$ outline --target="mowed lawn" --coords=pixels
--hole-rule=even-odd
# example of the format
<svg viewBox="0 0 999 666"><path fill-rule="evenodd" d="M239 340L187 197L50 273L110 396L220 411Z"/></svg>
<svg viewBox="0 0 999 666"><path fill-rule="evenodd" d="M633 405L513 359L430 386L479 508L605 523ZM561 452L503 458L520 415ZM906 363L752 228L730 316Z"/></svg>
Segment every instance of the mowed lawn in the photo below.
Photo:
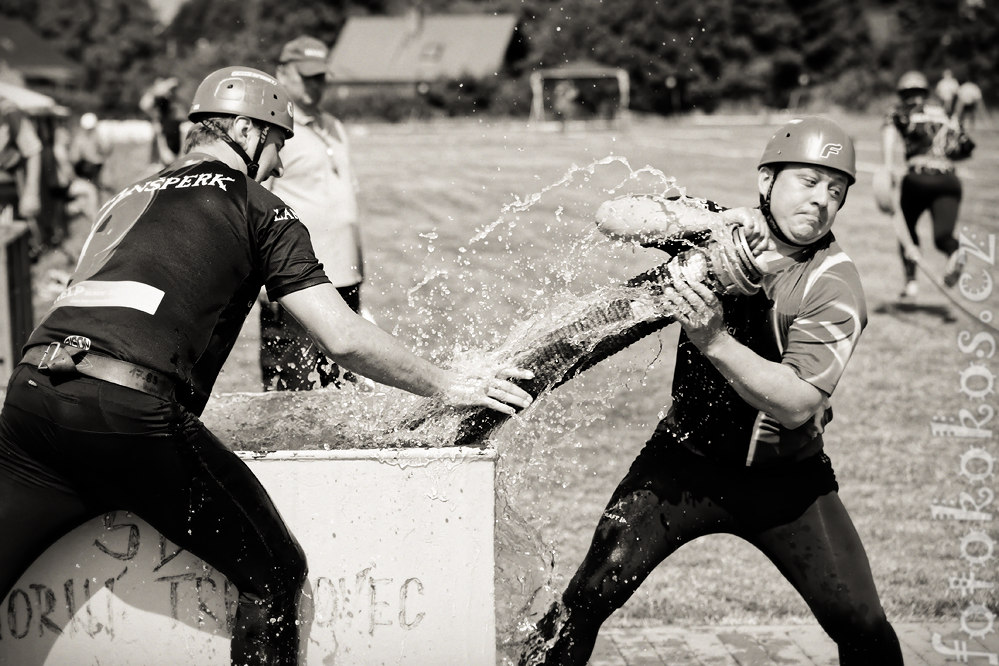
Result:
<svg viewBox="0 0 999 666"><path fill-rule="evenodd" d="M558 306L564 295L584 293L633 275L663 258L652 251L620 247L599 239L592 225L597 205L623 191L660 191L663 184L653 172L631 177L628 170L650 166L672 176L690 193L730 206L755 205L755 161L781 118L774 119L637 120L616 129L572 128L565 132L513 123L468 122L411 126L354 126L354 158L361 186L367 280L361 296L379 324L424 354L446 361L457 351L495 347L517 323ZM965 315L920 275L921 293L913 306L896 305L902 273L890 220L876 210L869 180L880 160L877 117L837 116L857 138L860 175L834 230L859 267L868 296L870 323L832 402L835 416L825 436L844 500L865 543L888 615L897 620L933 617L957 622L969 602L983 603L999 614L999 595L995 588L965 597L949 587L953 576L995 579L995 523L933 519L930 505L974 502L993 515L999 508L992 496L999 483L988 464L999 452L994 440L933 436L934 419L993 427L994 373L999 372L993 333ZM533 598L529 612L539 611L559 592L582 558L604 504L669 403L675 326L622 352L542 400L495 436L500 455L497 537L497 589L501 629L510 629ZM734 537L712 536L688 545L658 568L612 622L751 623L811 621L806 605L764 557ZM960 225L966 235L987 250L996 239L999 202L999 135L979 132L976 156L961 165L965 194ZM251 318L216 388L219 392L259 390L256 321ZM992 283L999 269L980 257L970 259L973 281L954 297L975 313L998 310ZM939 271L944 260L931 244L928 219L920 227L927 260Z"/></svg>

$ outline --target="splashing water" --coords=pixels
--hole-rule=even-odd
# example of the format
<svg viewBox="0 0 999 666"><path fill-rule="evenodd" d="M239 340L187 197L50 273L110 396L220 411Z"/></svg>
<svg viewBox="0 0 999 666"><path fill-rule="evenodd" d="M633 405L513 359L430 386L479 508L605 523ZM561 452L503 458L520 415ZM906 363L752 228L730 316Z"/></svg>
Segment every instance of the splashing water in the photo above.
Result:
<svg viewBox="0 0 999 666"><path fill-rule="evenodd" d="M445 365L541 365L560 355L548 374L558 379L530 389L540 398L527 411L492 431L495 422L468 437L468 417L428 400L383 387L372 393L350 390L268 395L251 413L255 423L228 423L226 437L240 448L251 450L286 437L288 432L305 433L298 444L306 449L311 440L329 448L437 447L479 443L486 433L500 453L496 478L496 602L498 641L505 663L511 663L537 618L553 603L562 586L557 570L559 545L545 540L541 530L551 516L526 514L530 498L538 494L537 479L556 483L572 460L558 460L555 451L571 450L593 424L606 418L608 406L620 402L623 385L643 384L659 353L653 345L650 354L599 379L586 381L586 374L553 394L551 389L588 364L601 341L633 331L643 336L671 322L646 282L626 281L637 273L666 259L666 255L639 257L633 245L607 240L593 225L597 206L610 197L639 193L656 198L686 194L673 178L650 166L635 170L623 157L608 156L581 167L574 165L557 181L503 206L497 218L479 229L455 252L435 252L436 233L424 234L427 247L422 279L407 292L410 311L392 330L404 340L416 340L419 353Z"/></svg>

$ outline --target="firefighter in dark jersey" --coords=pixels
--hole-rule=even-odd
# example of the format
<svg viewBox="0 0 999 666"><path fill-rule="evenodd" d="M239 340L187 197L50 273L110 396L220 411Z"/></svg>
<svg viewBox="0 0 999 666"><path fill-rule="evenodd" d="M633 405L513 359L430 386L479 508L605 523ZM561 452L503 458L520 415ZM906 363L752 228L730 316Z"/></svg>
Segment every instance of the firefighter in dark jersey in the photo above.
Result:
<svg viewBox="0 0 999 666"><path fill-rule="evenodd" d="M964 135L958 121L947 113L939 102L930 97L928 79L919 71L910 71L902 75L897 84L898 101L884 117L881 134L883 165L875 174L873 182L877 203L884 213L894 214L896 205L895 187L896 183L895 170L897 146L899 141L903 143L906 168L898 188L897 202L913 247L908 249L900 240L899 247L905 280L899 298L910 299L918 295L918 283L916 279L917 260L907 255L920 245L916 227L922 215L928 211L932 221L934 246L948 257L943 282L951 288L959 280L967 259L955 234L962 194L962 184L956 169L955 161L969 157L972 144L957 141Z"/></svg>
<svg viewBox="0 0 999 666"><path fill-rule="evenodd" d="M280 168L279 150L293 131L292 103L273 77L255 69L234 66L211 73L196 90L189 116L194 125L187 139L186 154L154 176L123 189L101 208L70 282L31 335L21 361L12 374L0 419L0 593L4 596L33 559L69 529L102 512L121 509L135 512L176 544L203 559L234 583L240 592L230 652L233 664L295 664L299 649L297 614L299 592L306 573L306 558L256 477L198 420L216 378L261 287L305 325L333 360L374 380L422 395L437 394L452 406L487 406L509 414L529 404L531 397L508 380L531 375L516 369L453 371L440 368L410 353L399 341L351 311L326 277L294 210L258 183Z"/></svg>
<svg viewBox="0 0 999 666"><path fill-rule="evenodd" d="M721 297L674 269L664 290L665 305L681 324L670 409L613 494L597 526L590 549L560 599L539 622L522 656L521 664L586 664L602 623L626 601L658 564L686 542L711 533L734 533L762 551L803 597L820 623L838 645L841 664L855 666L902 664L899 643L881 605L863 545L841 500L831 462L823 451L822 431L832 416L828 402L867 321L865 298L856 268L834 239L830 229L856 175L854 147L849 136L831 120L813 117L793 121L778 130L766 146L758 168L759 208L729 211L750 230L761 230L769 240L750 239L752 246L772 247L777 256L756 295ZM644 221L615 216L601 227L608 235L649 244L659 232Z"/></svg>

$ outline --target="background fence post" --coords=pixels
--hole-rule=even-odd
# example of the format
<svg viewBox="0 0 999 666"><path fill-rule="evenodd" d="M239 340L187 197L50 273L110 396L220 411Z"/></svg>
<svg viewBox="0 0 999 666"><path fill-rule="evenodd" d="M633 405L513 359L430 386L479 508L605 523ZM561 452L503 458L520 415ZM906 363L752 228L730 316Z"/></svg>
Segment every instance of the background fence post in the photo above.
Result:
<svg viewBox="0 0 999 666"><path fill-rule="evenodd" d="M0 223L0 391L5 388L11 373L21 355L21 348L26 341L34 325L28 224L20 222Z"/></svg>

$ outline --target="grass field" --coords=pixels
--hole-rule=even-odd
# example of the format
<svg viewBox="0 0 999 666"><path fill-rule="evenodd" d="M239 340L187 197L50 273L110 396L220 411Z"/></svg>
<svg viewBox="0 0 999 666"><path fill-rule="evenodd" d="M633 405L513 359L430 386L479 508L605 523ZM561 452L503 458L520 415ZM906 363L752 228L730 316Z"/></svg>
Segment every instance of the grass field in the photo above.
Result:
<svg viewBox="0 0 999 666"><path fill-rule="evenodd" d="M378 321L424 354L447 360L456 350L495 347L517 322L558 305L565 293L582 293L639 272L659 259L652 251L626 248L598 239L591 220L597 205L619 192L663 188L646 164L673 176L688 192L730 206L755 204L755 161L775 126L761 121L702 124L691 120L636 120L615 130L548 131L515 123L490 125L477 123L355 128L354 157L360 181L368 276L362 297ZM894 301L901 284L901 269L889 220L875 209L870 183L871 170L879 161L877 117L840 116L857 140L860 178L835 226L837 237L859 267L867 293L871 322L833 400L835 419L827 430L827 450L836 468L843 498L867 547L886 610L892 619L941 618L957 620L971 600L999 613L999 593L995 588L966 597L949 588L950 578L974 572L978 579L993 580L996 569L990 541L999 535L994 523L932 519L931 504L957 503L963 492L992 514L998 509L991 497L999 485L994 474L978 481L973 472L986 471L982 458L967 461L972 476L962 475L962 457L975 446L997 456L995 440L933 436L934 418L956 419L962 409L991 429L996 338L956 308L921 275L922 292L915 305L901 308ZM581 559L605 502L668 404L675 326L615 356L543 400L499 433L501 504L518 517L502 513L498 526L498 584L508 622L524 598L519 590L549 584L534 605L540 608L562 587ZM750 623L811 621L807 607L764 557L733 537L713 536L686 546L658 569L611 622ZM984 246L995 240L999 202L999 135L979 133L976 156L961 166L965 189L960 227ZM257 391L256 322L251 318L216 388L220 391ZM972 257L973 283L955 297L974 312L995 312L999 297L991 292L996 266ZM939 270L944 262L929 242L929 222L920 228L927 259ZM113 179L136 171L120 163L108 175ZM986 540L961 542L973 530L985 530Z"/></svg>

